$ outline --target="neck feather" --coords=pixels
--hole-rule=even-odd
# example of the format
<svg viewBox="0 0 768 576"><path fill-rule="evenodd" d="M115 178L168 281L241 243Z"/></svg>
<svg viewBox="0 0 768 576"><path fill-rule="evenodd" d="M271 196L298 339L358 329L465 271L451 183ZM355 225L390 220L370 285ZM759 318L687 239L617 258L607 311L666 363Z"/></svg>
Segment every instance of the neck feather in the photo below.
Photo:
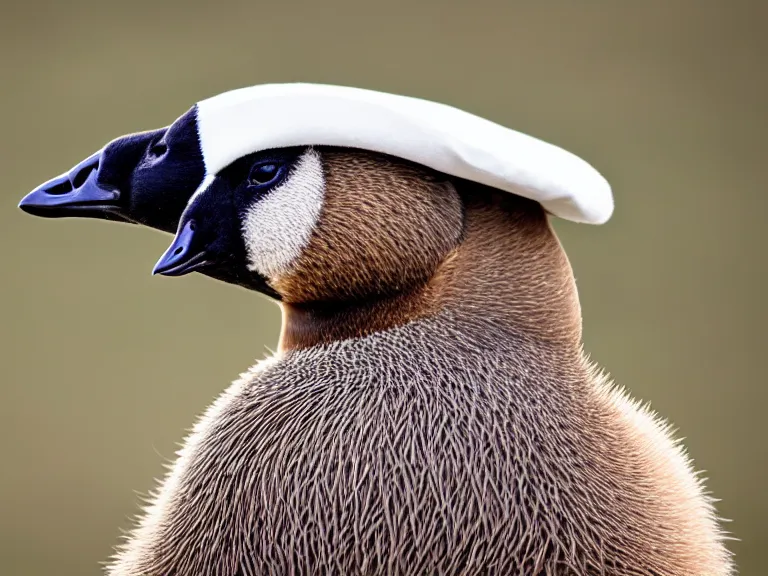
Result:
<svg viewBox="0 0 768 576"><path fill-rule="evenodd" d="M361 302L294 304L283 304L283 324L279 348L284 351L309 347L346 339L360 337L446 312L469 323L480 331L486 326L495 334L506 332L546 341L577 351L581 345L581 319L579 303L570 265L542 209L538 204L506 194L473 190L464 196L465 212L464 233L460 242L446 257L429 281L406 293L392 294Z"/></svg>

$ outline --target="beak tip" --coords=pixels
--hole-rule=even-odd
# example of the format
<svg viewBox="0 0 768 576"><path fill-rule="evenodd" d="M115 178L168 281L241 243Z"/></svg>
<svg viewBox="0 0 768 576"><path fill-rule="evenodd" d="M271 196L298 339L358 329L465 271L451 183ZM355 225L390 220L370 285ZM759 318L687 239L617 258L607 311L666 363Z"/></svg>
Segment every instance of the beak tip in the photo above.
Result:
<svg viewBox="0 0 768 576"><path fill-rule="evenodd" d="M168 263L166 262L167 258L165 254L154 266L151 273L152 276L163 275L168 268Z"/></svg>
<svg viewBox="0 0 768 576"><path fill-rule="evenodd" d="M152 271L152 275L179 276L187 274L198 269L206 264L206 250L193 249L195 233L195 221L190 221L182 225L171 245L156 263Z"/></svg>
<svg viewBox="0 0 768 576"><path fill-rule="evenodd" d="M35 207L40 202L35 202L35 198L38 194L38 190L35 190L26 194L22 199L18 202L17 207L23 211L29 213L30 209Z"/></svg>

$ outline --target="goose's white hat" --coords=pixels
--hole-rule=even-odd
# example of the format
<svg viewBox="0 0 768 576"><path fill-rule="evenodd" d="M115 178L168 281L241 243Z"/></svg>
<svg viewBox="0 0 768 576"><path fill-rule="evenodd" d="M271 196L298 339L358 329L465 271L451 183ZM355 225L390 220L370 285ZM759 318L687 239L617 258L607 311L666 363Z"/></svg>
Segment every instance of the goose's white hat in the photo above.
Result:
<svg viewBox="0 0 768 576"><path fill-rule="evenodd" d="M420 99L356 88L302 83L259 85L230 91L197 103L198 130L207 173L214 174L244 155L272 148L307 145L325 145L357 148L388 154L418 163L444 173L484 184L540 202L551 214L577 222L601 224L610 219L613 209L611 189L605 178L583 159L563 149L450 106Z"/></svg>

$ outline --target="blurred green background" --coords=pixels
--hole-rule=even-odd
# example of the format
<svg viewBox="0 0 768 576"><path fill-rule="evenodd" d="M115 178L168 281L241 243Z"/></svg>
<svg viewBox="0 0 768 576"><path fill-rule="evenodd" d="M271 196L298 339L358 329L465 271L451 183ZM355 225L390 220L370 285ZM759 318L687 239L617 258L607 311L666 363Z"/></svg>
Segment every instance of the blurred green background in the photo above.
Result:
<svg viewBox="0 0 768 576"><path fill-rule="evenodd" d="M766 251L768 87L768 6L765 2L689 0L511 2L507 1L143 2L88 1L3 3L0 18L0 201L2 292L0 300L0 575L96 575L146 494L196 417L229 382L277 343L280 310L263 297L195 275L181 279L153 278L149 272L171 237L138 227L86 220L43 220L24 215L15 205L25 192L70 167L118 135L167 125L199 99L252 83L301 80L348 84L441 100L558 144L587 158L610 179L616 195L616 216L603 228L555 222L577 274L583 306L587 350L622 384L674 422L730 523L740 574L759 575L768 557L766 462Z"/></svg>

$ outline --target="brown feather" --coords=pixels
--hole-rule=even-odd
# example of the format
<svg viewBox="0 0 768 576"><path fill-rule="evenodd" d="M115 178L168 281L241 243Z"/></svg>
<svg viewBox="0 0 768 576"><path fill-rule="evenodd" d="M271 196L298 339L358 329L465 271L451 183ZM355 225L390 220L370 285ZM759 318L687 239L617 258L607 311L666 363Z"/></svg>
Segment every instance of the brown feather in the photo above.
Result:
<svg viewBox="0 0 768 576"><path fill-rule="evenodd" d="M290 273L271 282L286 300L280 352L240 377L201 418L139 523L109 569L111 576L249 576L259 574L446 574L660 576L727 576L733 570L712 505L684 454L665 424L617 390L583 357L579 303L570 265L540 205L463 181L453 181L391 158L352 151L325 150L326 204L311 242Z"/></svg>

